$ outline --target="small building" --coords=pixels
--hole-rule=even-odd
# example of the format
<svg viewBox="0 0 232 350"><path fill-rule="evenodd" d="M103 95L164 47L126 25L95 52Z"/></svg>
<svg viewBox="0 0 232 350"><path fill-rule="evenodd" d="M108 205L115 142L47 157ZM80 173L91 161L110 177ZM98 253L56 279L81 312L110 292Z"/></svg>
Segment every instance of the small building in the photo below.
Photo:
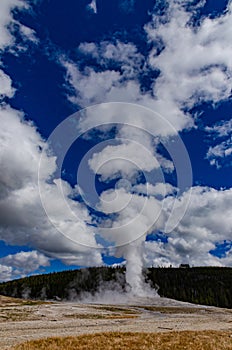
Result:
<svg viewBox="0 0 232 350"><path fill-rule="evenodd" d="M180 263L179 268L190 268L190 265L188 264L181 264Z"/></svg>

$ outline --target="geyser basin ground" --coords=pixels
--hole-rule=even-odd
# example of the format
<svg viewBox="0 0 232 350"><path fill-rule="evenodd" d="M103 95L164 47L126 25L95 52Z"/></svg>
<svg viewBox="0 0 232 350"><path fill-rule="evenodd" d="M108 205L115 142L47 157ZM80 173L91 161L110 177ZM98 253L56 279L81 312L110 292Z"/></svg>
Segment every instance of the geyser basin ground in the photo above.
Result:
<svg viewBox="0 0 232 350"><path fill-rule="evenodd" d="M0 350L10 349L15 345L33 339L39 339L47 337L62 336L74 336L82 334L90 334L104 332L167 332L187 330L194 330L198 331L207 330L220 330L232 332L232 310L190 304L164 298L155 297L153 298L141 298L135 297L130 299L129 303L107 304L82 304L75 302L55 302L48 303L40 302L24 301L17 299L1 297L0 310Z"/></svg>

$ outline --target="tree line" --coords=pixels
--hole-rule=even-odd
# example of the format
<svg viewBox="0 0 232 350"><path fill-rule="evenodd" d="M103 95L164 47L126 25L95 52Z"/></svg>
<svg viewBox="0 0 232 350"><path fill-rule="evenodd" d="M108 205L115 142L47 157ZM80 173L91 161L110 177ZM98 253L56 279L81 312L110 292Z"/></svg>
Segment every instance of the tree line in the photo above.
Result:
<svg viewBox="0 0 232 350"><path fill-rule="evenodd" d="M125 267L94 267L83 269L58 272L27 277L11 281L0 283L0 294L15 297L21 298L59 300L69 300L73 298L78 301L84 293L89 293L93 295L101 289L108 288L117 289L123 292L128 289L125 276ZM228 308L232 308L232 268L208 267L176 268L155 268L153 267L143 270L144 278L151 286L157 290L160 296L198 304L208 305Z"/></svg>
<svg viewBox="0 0 232 350"><path fill-rule="evenodd" d="M151 281L153 286L158 288L158 292L160 296L177 299L182 301L205 305L229 308L232 308L232 268L210 267L195 267L191 268L150 268L147 272L147 279Z"/></svg>

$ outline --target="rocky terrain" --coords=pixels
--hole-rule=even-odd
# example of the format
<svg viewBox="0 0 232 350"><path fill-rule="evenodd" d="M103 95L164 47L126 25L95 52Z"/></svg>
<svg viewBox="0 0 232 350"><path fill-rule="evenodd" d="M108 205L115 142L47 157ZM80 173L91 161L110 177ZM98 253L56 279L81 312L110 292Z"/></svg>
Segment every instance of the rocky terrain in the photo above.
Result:
<svg viewBox="0 0 232 350"><path fill-rule="evenodd" d="M167 332L185 330L219 330L232 332L232 310L212 307L208 307L175 301L170 299L157 297L151 298L144 298L132 297L116 304L93 303L59 302L42 302L10 298L4 297L0 297L0 349L4 350L10 349L15 345L33 339L37 339L54 336L62 336L86 334L100 332L116 331L127 332Z"/></svg>

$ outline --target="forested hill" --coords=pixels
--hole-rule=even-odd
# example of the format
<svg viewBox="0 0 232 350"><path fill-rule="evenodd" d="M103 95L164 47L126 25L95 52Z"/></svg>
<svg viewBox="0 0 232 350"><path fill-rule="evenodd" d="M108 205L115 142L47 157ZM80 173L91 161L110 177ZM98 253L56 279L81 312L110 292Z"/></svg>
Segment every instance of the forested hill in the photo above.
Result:
<svg viewBox="0 0 232 350"><path fill-rule="evenodd" d="M33 276L12 281L6 282L0 284L0 294L8 296L21 297L35 299L56 299L69 300L74 298L78 301L84 293L88 292L92 294L101 289L108 288L117 289L123 292L127 288L125 280L125 267L119 267L115 268L107 267L92 267L92 268L39 275ZM202 267L196 267L192 268L150 268L143 272L146 281L150 281L152 287L157 289L160 296L166 297L189 302L222 307L232 308L232 268Z"/></svg>

